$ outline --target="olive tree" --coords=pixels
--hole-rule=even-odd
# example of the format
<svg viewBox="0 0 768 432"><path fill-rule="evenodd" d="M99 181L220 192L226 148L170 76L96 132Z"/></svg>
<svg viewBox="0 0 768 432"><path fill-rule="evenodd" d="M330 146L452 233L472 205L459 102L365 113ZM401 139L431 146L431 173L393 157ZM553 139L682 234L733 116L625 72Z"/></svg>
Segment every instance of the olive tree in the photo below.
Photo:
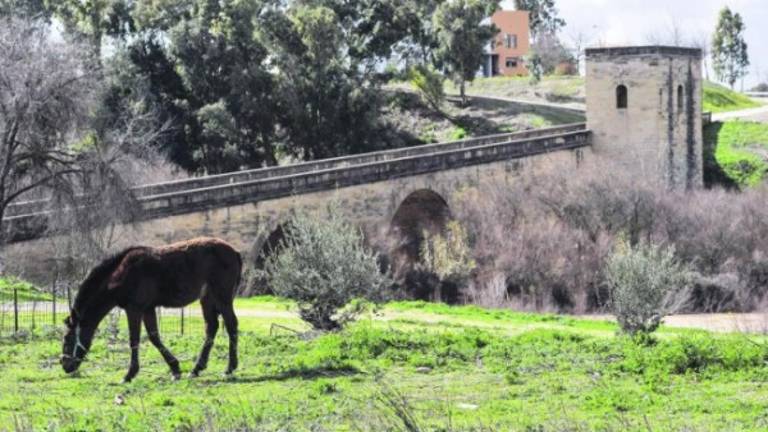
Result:
<svg viewBox="0 0 768 432"><path fill-rule="evenodd" d="M621 241L616 250L608 259L606 267L606 278L610 289L612 309L623 331L632 335L656 331L665 316L677 312L688 302L690 295L691 273L686 266L676 259L674 249L661 247L650 243L640 243L633 247L627 242Z"/></svg>
<svg viewBox="0 0 768 432"><path fill-rule="evenodd" d="M292 299L297 302L301 318L318 330L334 330L342 327L362 311L361 303L350 304L353 300L362 299L376 302L385 299L385 291L390 287L390 280L380 269L378 255L365 247L360 231L344 220L336 208L331 206L324 215L296 214L286 225L285 236L278 253L268 258L266 265L267 281L277 295Z"/></svg>

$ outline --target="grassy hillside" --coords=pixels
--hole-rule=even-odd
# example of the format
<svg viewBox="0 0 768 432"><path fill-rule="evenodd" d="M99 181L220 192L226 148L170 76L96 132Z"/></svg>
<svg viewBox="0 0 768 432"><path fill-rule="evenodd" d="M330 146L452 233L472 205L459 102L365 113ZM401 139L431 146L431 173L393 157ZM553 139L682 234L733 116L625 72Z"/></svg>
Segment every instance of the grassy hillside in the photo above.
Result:
<svg viewBox="0 0 768 432"><path fill-rule="evenodd" d="M527 77L505 77L479 78L467 87L467 91L471 94L504 97L515 99L561 103L583 103L585 98L584 77L550 76L543 79L540 83L533 85ZM739 93L714 83L705 82L704 91L703 110L715 113L741 110L757 107L762 104ZM454 94L458 91L456 87L448 81L446 90Z"/></svg>
<svg viewBox="0 0 768 432"><path fill-rule="evenodd" d="M714 83L709 82L705 82L704 89L703 111L716 113L734 111L758 107L762 105L746 96Z"/></svg>
<svg viewBox="0 0 768 432"><path fill-rule="evenodd" d="M14 294L14 289L16 289L18 301L24 301L48 300L52 299L50 295L42 292L35 286L27 282L14 278L0 278L0 301L12 301Z"/></svg>
<svg viewBox="0 0 768 432"><path fill-rule="evenodd" d="M503 77L479 78L467 86L467 92L471 94L504 97L515 99L558 103L584 102L585 93L584 86L584 78L576 76L549 76L543 78L538 84L532 85L528 77ZM446 81L446 91L450 93L458 93L458 89L451 81Z"/></svg>
<svg viewBox="0 0 768 432"><path fill-rule="evenodd" d="M127 364L128 351L123 330L114 344L99 338L78 376L65 377L58 366L59 340L41 338L24 341L0 340L0 430L170 430L347 431L474 431L685 430L689 431L764 430L768 425L768 349L764 340L694 331L663 329L656 343L642 345L617 335L614 324L561 317L408 302L391 304L377 315L367 317L343 332L306 339L279 327L270 335L271 323L302 330L288 302L266 298L238 302L237 308L243 328L240 343L241 370L235 379L221 378L226 358L226 338L220 334L208 369L200 379L172 382L158 353L145 341L142 346L142 369L136 381L128 385L117 384ZM177 354L188 371L203 339L196 337L164 337L172 351Z"/></svg>
<svg viewBox="0 0 768 432"><path fill-rule="evenodd" d="M741 187L756 185L763 180L768 172L768 124L763 123L740 121L729 121L722 123L715 123L708 125L705 129L705 146L708 150L705 160L709 174L715 177L720 177L720 181L731 182Z"/></svg>
<svg viewBox="0 0 768 432"><path fill-rule="evenodd" d="M460 107L456 98L448 98L442 106L440 113L424 102L415 92L401 90L411 88L406 84L401 83L392 87L384 115L388 122L398 130L411 137L408 144L412 145L456 140L470 137L518 131L582 121L584 116L555 109L543 110L533 110L524 104L517 104L500 101L482 99L474 101L469 107Z"/></svg>

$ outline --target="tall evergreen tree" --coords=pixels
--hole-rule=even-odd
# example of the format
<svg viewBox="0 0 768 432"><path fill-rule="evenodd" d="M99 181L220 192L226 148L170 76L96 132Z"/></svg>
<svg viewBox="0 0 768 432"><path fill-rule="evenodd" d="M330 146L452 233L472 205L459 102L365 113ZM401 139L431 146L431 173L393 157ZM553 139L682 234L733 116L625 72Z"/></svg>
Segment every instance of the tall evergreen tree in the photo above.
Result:
<svg viewBox="0 0 768 432"><path fill-rule="evenodd" d="M555 34L567 23L557 15L559 12L555 4L555 0L515 0L515 9L528 11L530 15L529 22L529 26L532 39L536 42L538 35L546 33Z"/></svg>
<svg viewBox="0 0 768 432"><path fill-rule="evenodd" d="M449 0L439 6L434 17L434 26L438 44L438 54L449 74L453 80L460 88L462 103L466 105L467 101L465 88L467 81L473 81L484 59L484 47L498 34L498 29L491 23L486 23L487 19L499 8L500 0Z"/></svg>
<svg viewBox="0 0 768 432"><path fill-rule="evenodd" d="M548 67L544 59L549 53L541 52L547 48L546 40L557 40L557 33L567 22L558 16L558 10L555 4L555 0L515 0L515 6L517 10L524 10L529 12L529 26L532 42L532 48L527 60L527 67L531 76L532 81L537 82L541 79L542 74L547 72Z"/></svg>
<svg viewBox="0 0 768 432"><path fill-rule="evenodd" d="M378 129L379 98L366 70L350 51L353 50L345 36L346 29L339 15L330 7L302 4L284 11L275 10L261 17L260 30L271 51L270 60L276 71L279 106L279 121L285 140L284 150L291 155L303 159L318 159L372 150L383 144L383 134Z"/></svg>
<svg viewBox="0 0 768 432"><path fill-rule="evenodd" d="M713 67L718 81L727 82L733 90L737 80L747 75L749 66L748 47L743 36L745 26L740 14L731 12L730 8L726 7L721 10L717 26L713 37L712 48Z"/></svg>

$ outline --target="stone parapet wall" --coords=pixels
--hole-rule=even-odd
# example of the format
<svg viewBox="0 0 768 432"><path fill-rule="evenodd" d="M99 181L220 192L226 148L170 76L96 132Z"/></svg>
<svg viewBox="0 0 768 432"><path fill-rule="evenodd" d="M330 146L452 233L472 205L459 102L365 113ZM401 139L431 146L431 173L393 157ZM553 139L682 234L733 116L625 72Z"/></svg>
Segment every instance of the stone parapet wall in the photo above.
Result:
<svg viewBox="0 0 768 432"><path fill-rule="evenodd" d="M537 155L589 146L590 134L582 124L563 128L548 129L549 134L540 137L541 131L528 132L535 137L524 134L508 135L500 142L483 144L484 140L496 141L500 138L486 138L474 141L474 146L469 146L464 142L432 147L432 153L410 155L406 152L398 153L400 157L389 159L379 154L358 157L364 162L353 165L339 164L326 169L318 169L278 176L228 183L193 189L182 189L177 191L138 197L141 208L138 213L138 220L150 220L285 197L370 183L379 182L507 160L519 159ZM9 217L3 223L11 241L23 241L32 239L44 234L49 211L42 211L34 213Z"/></svg>
<svg viewBox="0 0 768 432"><path fill-rule="evenodd" d="M398 159L409 157L429 155L439 152L451 151L550 135L581 131L586 127L584 123L571 124L519 132L499 134L455 141L418 146L307 162L284 166L241 171L139 186L133 189L135 197L147 197L185 191L189 191L253 181L270 179L351 166ZM5 217L29 215L46 211L50 202L43 200L15 203L6 210Z"/></svg>

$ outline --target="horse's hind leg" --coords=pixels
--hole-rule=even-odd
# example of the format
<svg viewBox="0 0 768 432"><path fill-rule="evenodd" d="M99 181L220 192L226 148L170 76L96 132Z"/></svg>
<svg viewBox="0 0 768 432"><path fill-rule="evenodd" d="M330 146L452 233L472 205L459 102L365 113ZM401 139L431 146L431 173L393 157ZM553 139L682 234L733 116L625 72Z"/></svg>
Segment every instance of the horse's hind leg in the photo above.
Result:
<svg viewBox="0 0 768 432"><path fill-rule="evenodd" d="M238 343L238 321L231 303L227 305L222 307L222 314L224 322L229 338L229 362L226 374L230 375L237 369L238 365L237 345Z"/></svg>
<svg viewBox="0 0 768 432"><path fill-rule="evenodd" d="M151 308L144 313L144 322L147 333L151 342L158 350L170 368L174 379L179 379L181 374L179 363L175 356L165 347L160 338L158 328L156 312L154 308Z"/></svg>
<svg viewBox="0 0 768 432"><path fill-rule="evenodd" d="M201 300L203 314L206 324L206 338L197 362L191 373L191 377L197 377L201 371L207 368L207 365L209 357L219 325L218 318L218 312L213 301L209 296L204 296Z"/></svg>

